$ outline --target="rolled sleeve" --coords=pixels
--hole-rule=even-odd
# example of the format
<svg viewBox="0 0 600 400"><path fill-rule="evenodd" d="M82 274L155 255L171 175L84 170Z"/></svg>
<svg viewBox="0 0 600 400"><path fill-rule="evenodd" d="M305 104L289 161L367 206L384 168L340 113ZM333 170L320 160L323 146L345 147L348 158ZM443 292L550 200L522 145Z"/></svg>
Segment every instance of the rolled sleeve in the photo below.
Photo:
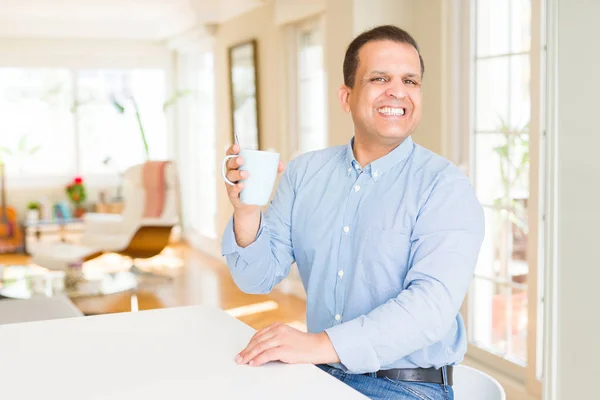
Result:
<svg viewBox="0 0 600 400"><path fill-rule="evenodd" d="M343 366L348 372L355 373L365 373L379 370L381 366L379 358L371 342L363 329L362 324L365 317L361 317L342 324L334 326L325 330Z"/></svg>
<svg viewBox="0 0 600 400"><path fill-rule="evenodd" d="M270 250L269 238L264 233L265 228L263 216L261 212L261 220L259 229L255 241L248 246L243 248L238 245L236 240L233 226L235 218L231 217L225 229L222 240L222 254L225 256L236 254L244 261L249 264L260 261Z"/></svg>

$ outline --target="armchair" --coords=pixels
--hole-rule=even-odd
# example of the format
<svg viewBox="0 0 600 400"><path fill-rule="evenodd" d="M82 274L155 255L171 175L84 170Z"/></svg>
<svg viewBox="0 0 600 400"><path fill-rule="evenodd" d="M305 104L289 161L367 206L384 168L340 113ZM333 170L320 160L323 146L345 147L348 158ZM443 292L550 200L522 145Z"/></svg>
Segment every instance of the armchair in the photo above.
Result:
<svg viewBox="0 0 600 400"><path fill-rule="evenodd" d="M124 175L124 189L125 205L121 214L88 213L84 217L84 231L80 244L58 243L41 243L31 249L33 262L45 268L63 270L72 263L88 261L105 253L116 253L133 258L149 258L161 253L168 244L172 230L179 222L179 187L175 166L169 161L152 161L129 168Z"/></svg>

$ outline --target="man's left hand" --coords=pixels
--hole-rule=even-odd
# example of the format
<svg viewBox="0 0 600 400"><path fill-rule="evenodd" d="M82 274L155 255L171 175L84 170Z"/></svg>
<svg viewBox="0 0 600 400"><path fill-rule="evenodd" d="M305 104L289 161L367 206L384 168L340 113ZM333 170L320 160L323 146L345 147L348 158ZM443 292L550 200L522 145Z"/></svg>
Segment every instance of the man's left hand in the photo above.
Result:
<svg viewBox="0 0 600 400"><path fill-rule="evenodd" d="M318 364L340 362L337 354L327 334L323 332L316 334L306 333L280 323L275 323L257 332L252 338L246 348L236 356L235 361L239 364L248 364L256 367L271 361L280 361L284 363L297 364L303 363L310 364Z"/></svg>

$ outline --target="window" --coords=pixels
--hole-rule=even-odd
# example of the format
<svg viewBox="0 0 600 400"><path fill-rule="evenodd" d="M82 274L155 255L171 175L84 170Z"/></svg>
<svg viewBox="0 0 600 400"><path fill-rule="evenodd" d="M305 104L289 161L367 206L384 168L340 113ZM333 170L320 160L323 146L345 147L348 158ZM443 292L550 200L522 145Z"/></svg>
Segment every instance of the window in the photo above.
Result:
<svg viewBox="0 0 600 400"><path fill-rule="evenodd" d="M541 187L539 154L541 109L540 90L543 48L540 30L543 2L526 0L471 0L471 85L470 174L478 196L484 208L486 223L486 233L468 298L466 316L469 341L468 355L519 380L530 394L539 395L541 391L539 368L541 364L541 298L538 294L541 273L540 250L543 208L539 203Z"/></svg>
<svg viewBox="0 0 600 400"><path fill-rule="evenodd" d="M167 134L163 105L165 101L165 74L163 70L144 69L124 70L95 70L0 68L0 155L7 165L7 176L17 178L31 177L38 178L70 178L77 173L85 176L114 175L128 167L146 161L144 143L135 111L137 107L148 145L150 159L165 159Z"/></svg>
<svg viewBox="0 0 600 400"><path fill-rule="evenodd" d="M477 194L485 209L486 235L470 294L471 307L469 315L471 322L470 338L473 344L521 365L527 364L528 284L529 265L527 256L529 224L528 208L529 198L530 53L530 34L531 6L528 0L497 1L477 0L475 4L475 73L473 155L472 173Z"/></svg>
<svg viewBox="0 0 600 400"><path fill-rule="evenodd" d="M296 79L295 102L296 106L295 117L295 136L292 140L292 153L295 155L327 147L326 92L323 45L323 27L321 18L317 18L296 26L294 38L296 46Z"/></svg>
<svg viewBox="0 0 600 400"><path fill-rule="evenodd" d="M182 185L182 198L184 229L208 238L216 238L217 190L216 146L215 111L215 91L214 55L212 51L203 52L187 51L182 51L178 53L179 98L177 113L179 140L178 158L180 166Z"/></svg>
<svg viewBox="0 0 600 400"><path fill-rule="evenodd" d="M150 159L166 159L166 123L163 107L166 98L165 89L165 73L161 70L79 70L77 74L77 122L79 138L80 172L85 175L112 174L115 169L122 171L128 167L146 161L146 156L142 128L148 145L148 151ZM136 113L139 113L139 123Z"/></svg>
<svg viewBox="0 0 600 400"><path fill-rule="evenodd" d="M8 177L23 176L71 175L76 171L73 156L75 152L74 139L74 117L72 112L73 84L71 71L64 69L36 69L0 68L0 158L6 163L6 172Z"/></svg>

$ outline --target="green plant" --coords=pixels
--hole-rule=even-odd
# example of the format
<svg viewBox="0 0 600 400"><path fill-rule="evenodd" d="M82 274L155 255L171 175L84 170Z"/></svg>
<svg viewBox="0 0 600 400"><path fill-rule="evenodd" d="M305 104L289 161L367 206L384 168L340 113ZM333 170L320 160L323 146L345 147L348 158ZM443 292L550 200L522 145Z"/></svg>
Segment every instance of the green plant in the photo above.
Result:
<svg viewBox="0 0 600 400"><path fill-rule="evenodd" d="M174 93L163 105L163 112L166 112L170 107L175 106L179 99L180 99L192 94L192 91L188 89L189 90L180 90Z"/></svg>
<svg viewBox="0 0 600 400"><path fill-rule="evenodd" d="M147 162L150 159L148 143L143 126L138 106L135 99L132 95L127 98L132 104L134 108L135 113L137 122L139 127L142 141L144 148L146 158ZM117 100L115 96L113 95L111 100L113 105L117 111L121 114L125 114L125 106Z"/></svg>
<svg viewBox="0 0 600 400"><path fill-rule="evenodd" d="M23 134L19 139L15 147L11 148L5 146L0 148L0 162L4 161L3 160L3 156L13 157L17 157L23 159L36 153L41 149L41 145L29 145L29 134Z"/></svg>
<svg viewBox="0 0 600 400"><path fill-rule="evenodd" d="M78 207L86 200L86 190L83 181L81 177L75 177L72 183L71 183L66 186L66 192L70 200Z"/></svg>
<svg viewBox="0 0 600 400"><path fill-rule="evenodd" d="M504 144L493 148L499 159L499 167L501 180L503 187L503 196L494 199L493 205L507 210L509 220L526 234L528 233L528 227L525 221L526 217L526 210L524 205L517 199L513 198L512 194L525 172L529 171L529 122L522 127L512 127L504 120L500 118L499 131L503 133L506 140Z"/></svg>
<svg viewBox="0 0 600 400"><path fill-rule="evenodd" d="M134 96L130 95L125 98L132 104L135 113L137 122L140 132L147 162L150 159L148 142L145 133L139 108ZM163 103L163 112L165 112L171 107L175 105L182 98L192 94L192 90L179 90ZM126 102L119 102L114 94L111 97L111 102L119 114L124 114L126 109Z"/></svg>
<svg viewBox="0 0 600 400"><path fill-rule="evenodd" d="M40 204L38 202L32 201L28 203L27 208L29 210L39 210L40 208Z"/></svg>

